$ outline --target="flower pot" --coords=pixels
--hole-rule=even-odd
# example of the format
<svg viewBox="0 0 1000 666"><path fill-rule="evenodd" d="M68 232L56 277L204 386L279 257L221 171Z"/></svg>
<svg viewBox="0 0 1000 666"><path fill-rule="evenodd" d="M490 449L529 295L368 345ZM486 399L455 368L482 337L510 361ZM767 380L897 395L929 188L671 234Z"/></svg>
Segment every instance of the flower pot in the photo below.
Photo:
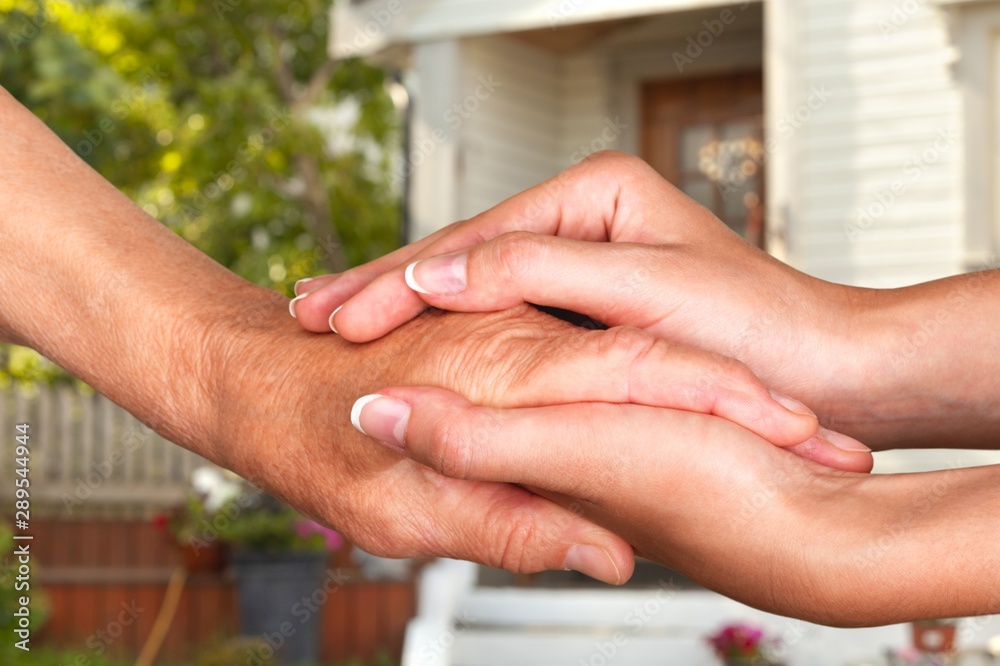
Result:
<svg viewBox="0 0 1000 666"><path fill-rule="evenodd" d="M189 574L218 574L224 569L226 562L226 545L220 542L214 541L207 543L194 544L186 543L178 545L182 564Z"/></svg>
<svg viewBox="0 0 1000 666"><path fill-rule="evenodd" d="M949 653L955 651L955 642L957 626L955 622L948 621L940 622L916 622L912 624L913 646L922 652L939 653Z"/></svg>
<svg viewBox="0 0 1000 666"><path fill-rule="evenodd" d="M265 553L250 551L234 551L230 559L236 577L241 631L243 635L263 636L283 664L318 663L320 611L312 612L300 603L303 598L312 597L322 586L329 555L325 552L307 552Z"/></svg>
<svg viewBox="0 0 1000 666"><path fill-rule="evenodd" d="M778 662L770 661L763 657L757 656L759 657L725 659L724 661L725 666L784 666L784 663Z"/></svg>

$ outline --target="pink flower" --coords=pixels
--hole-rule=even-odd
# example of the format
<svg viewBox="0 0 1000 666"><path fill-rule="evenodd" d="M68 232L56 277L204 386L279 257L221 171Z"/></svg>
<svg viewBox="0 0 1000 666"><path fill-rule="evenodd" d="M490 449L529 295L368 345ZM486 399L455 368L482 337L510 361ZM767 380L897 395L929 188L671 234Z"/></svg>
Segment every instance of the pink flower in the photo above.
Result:
<svg viewBox="0 0 1000 666"><path fill-rule="evenodd" d="M317 533L323 537L326 547L330 551L335 551L343 545L344 541L343 537L335 530L325 527L311 520L302 520L295 524L296 534L303 539L307 539Z"/></svg>
<svg viewBox="0 0 1000 666"><path fill-rule="evenodd" d="M744 657L752 657L758 655L764 645L764 634L762 629L753 625L736 623L724 627L718 632L707 639L719 657L723 658Z"/></svg>

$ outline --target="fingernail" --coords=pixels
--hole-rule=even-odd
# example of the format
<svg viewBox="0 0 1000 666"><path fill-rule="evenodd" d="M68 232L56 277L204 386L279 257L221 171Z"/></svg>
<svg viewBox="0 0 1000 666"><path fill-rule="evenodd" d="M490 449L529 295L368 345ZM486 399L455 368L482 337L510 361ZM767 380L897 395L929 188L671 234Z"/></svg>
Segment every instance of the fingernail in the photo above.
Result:
<svg viewBox="0 0 1000 666"><path fill-rule="evenodd" d="M871 449L859 441L840 433L824 428L820 428L820 435L833 446L844 451L855 452L871 452Z"/></svg>
<svg viewBox="0 0 1000 666"><path fill-rule="evenodd" d="M400 400L378 394L361 397L352 407L351 420L354 427L362 433L395 450L402 452L405 445L405 432L411 410L410 405Z"/></svg>
<svg viewBox="0 0 1000 666"><path fill-rule="evenodd" d="M291 300L289 306L289 312L293 318L297 318L295 310L296 304L299 300L304 299L307 294L303 294L305 295L298 296Z"/></svg>
<svg viewBox="0 0 1000 666"><path fill-rule="evenodd" d="M334 318L339 311L343 308L343 304L334 310L328 320L329 327L334 333L340 335L336 328L334 324Z"/></svg>
<svg viewBox="0 0 1000 666"><path fill-rule="evenodd" d="M438 256L412 263L406 269L405 277L407 285L413 290L422 294L457 294L465 290L467 285L467 254L463 254Z"/></svg>
<svg viewBox="0 0 1000 666"><path fill-rule="evenodd" d="M609 555L603 550L597 547L588 545L574 545L568 552L564 564L565 569L579 572L601 581L616 585L621 584L621 575L617 567Z"/></svg>
<svg viewBox="0 0 1000 666"><path fill-rule="evenodd" d="M314 278L306 278L300 280L296 282L293 289L296 296L302 295L300 293L301 288L314 280Z"/></svg>
<svg viewBox="0 0 1000 666"><path fill-rule="evenodd" d="M774 391L770 391L772 398L786 409L799 415L816 416L814 412L802 402Z"/></svg>

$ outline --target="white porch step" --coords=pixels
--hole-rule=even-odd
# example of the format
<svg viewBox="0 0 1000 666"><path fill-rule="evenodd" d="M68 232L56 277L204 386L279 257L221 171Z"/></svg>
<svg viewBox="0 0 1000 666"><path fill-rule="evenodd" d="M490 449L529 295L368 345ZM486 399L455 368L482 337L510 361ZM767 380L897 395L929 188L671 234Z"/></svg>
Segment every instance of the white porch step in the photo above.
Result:
<svg viewBox="0 0 1000 666"><path fill-rule="evenodd" d="M768 614L704 590L672 590L669 586L645 589L623 589L493 588L476 586L475 568L465 563L442 561L424 571L419 615L408 626L402 666L713 666L717 663L703 638L726 623L743 620L763 626L769 635L783 638L785 646L784 661L793 666L837 666L870 663L888 647L903 647L910 643L908 624L864 629L837 629ZM1000 631L1000 617L967 620L962 629L962 647L980 646Z"/></svg>
<svg viewBox="0 0 1000 666"><path fill-rule="evenodd" d="M677 633L701 635L716 628L720 617L744 618L748 610L756 617L762 614L734 601L708 591L682 591L661 587L646 589L552 589L476 588L462 597L458 604L456 617L458 621L487 627L576 627L594 630L622 630L632 633L653 629L668 628Z"/></svg>
<svg viewBox="0 0 1000 666"><path fill-rule="evenodd" d="M690 638L661 637L645 635L627 635L623 632L570 634L541 631L514 632L506 631L470 630L458 637L451 656L451 666L606 666L611 663L633 666L717 666L717 661L703 641Z"/></svg>

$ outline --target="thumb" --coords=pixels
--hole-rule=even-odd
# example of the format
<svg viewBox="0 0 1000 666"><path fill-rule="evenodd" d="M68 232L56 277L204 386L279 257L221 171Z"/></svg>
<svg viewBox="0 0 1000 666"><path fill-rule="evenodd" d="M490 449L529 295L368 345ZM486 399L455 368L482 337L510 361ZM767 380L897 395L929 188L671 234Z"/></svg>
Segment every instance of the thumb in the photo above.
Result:
<svg viewBox="0 0 1000 666"><path fill-rule="evenodd" d="M630 578L634 567L634 556L631 546L619 536L593 522L592 508L583 501L570 501L563 506L509 483L448 478L421 466L415 466L421 475L425 492L395 493L396 497L382 497L383 505L408 507L404 541L416 539L422 554L468 560L520 573L529 573L547 570L574 570L613 585L622 584ZM384 396L374 395L357 400L351 416L357 430L393 449L391 442L407 429L409 408L395 400L378 400ZM434 394L459 406L465 402L460 396L434 388Z"/></svg>

